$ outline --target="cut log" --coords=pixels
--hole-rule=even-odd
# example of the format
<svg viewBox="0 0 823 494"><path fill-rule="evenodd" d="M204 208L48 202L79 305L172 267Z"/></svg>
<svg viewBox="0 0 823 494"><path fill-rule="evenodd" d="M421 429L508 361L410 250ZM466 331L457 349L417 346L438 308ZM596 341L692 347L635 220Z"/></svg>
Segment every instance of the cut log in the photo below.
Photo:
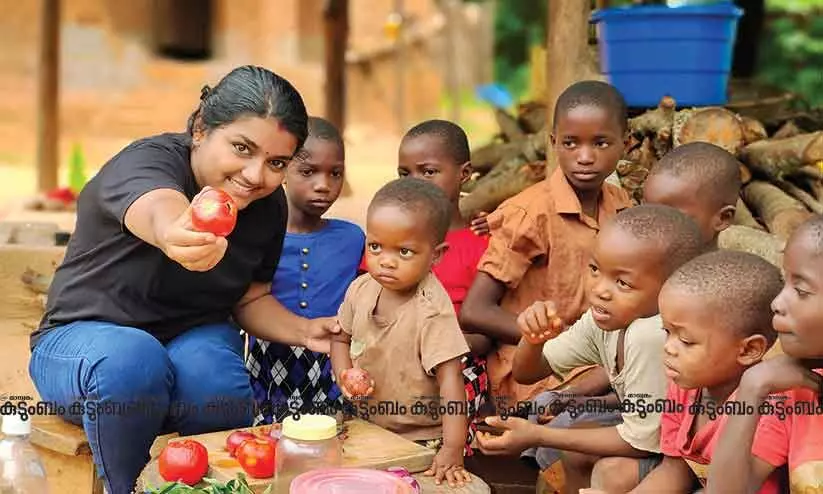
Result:
<svg viewBox="0 0 823 494"><path fill-rule="evenodd" d="M486 173L507 157L513 157L517 156L520 144L516 142L494 142L475 149L471 154L472 168L477 172Z"/></svg>
<svg viewBox="0 0 823 494"><path fill-rule="evenodd" d="M526 188L545 178L546 168L545 162L540 161L529 163L516 159L497 166L489 175L482 178L471 193L461 199L459 205L463 218L472 218L481 212L490 212L497 208L502 202L517 194Z"/></svg>
<svg viewBox="0 0 823 494"><path fill-rule="evenodd" d="M809 189L812 191L812 195L819 201L823 202L823 183L819 180L808 180Z"/></svg>
<svg viewBox="0 0 823 494"><path fill-rule="evenodd" d="M541 161L546 159L546 147L548 138L546 128L537 133L528 135L516 141L500 143L493 143L479 148L471 154L473 170L483 173L487 173L499 164L509 161L514 158L521 157L528 161Z"/></svg>
<svg viewBox="0 0 823 494"><path fill-rule="evenodd" d="M755 180L746 185L743 189L743 199L767 226L769 232L784 240L788 238L800 224L807 220L811 215L804 205L791 197L776 186L767 182Z"/></svg>
<svg viewBox="0 0 823 494"><path fill-rule="evenodd" d="M640 147L636 148L629 153L626 160L622 160L618 163L617 170L622 185L634 202L639 203L642 201L643 189L644 184L649 172L657 160L656 154L652 142L652 138L646 137Z"/></svg>
<svg viewBox="0 0 823 494"><path fill-rule="evenodd" d="M793 173L802 166L812 164L823 160L823 132L816 132L778 140L771 139L756 142L743 148L740 155L742 160L754 170L764 174L773 179L781 179L784 175Z"/></svg>
<svg viewBox="0 0 823 494"><path fill-rule="evenodd" d="M805 166L797 169L795 173L799 176L805 177L814 180L823 181L823 172L819 166L812 165L810 166Z"/></svg>
<svg viewBox="0 0 823 494"><path fill-rule="evenodd" d="M757 221L751 211L746 204L741 198L738 198L736 206L735 215L733 221L734 224L762 230L766 230Z"/></svg>
<svg viewBox="0 0 823 494"><path fill-rule="evenodd" d="M630 120L629 125L631 133L641 139L645 136L652 136L652 142L656 155L658 159L670 151L672 147L672 130L676 113L675 108L676 104L674 99L668 96L664 96L660 101L657 108L640 115Z"/></svg>
<svg viewBox="0 0 823 494"><path fill-rule="evenodd" d="M759 121L753 118L743 116L745 117L741 117L741 122L743 133L744 143L748 144L769 138L767 132L763 124Z"/></svg>
<svg viewBox="0 0 823 494"><path fill-rule="evenodd" d="M500 108L496 108L494 113L496 121L504 138L508 142L512 142L524 139L526 135L521 128L516 118Z"/></svg>
<svg viewBox="0 0 823 494"><path fill-rule="evenodd" d="M740 169L740 173L741 183L744 185L750 182L752 178L752 174L748 167L742 164L740 164L739 169Z"/></svg>
<svg viewBox="0 0 823 494"><path fill-rule="evenodd" d="M802 129L797 126L794 120L789 120L784 124L776 131L772 137L774 139L785 139L799 135L804 133Z"/></svg>
<svg viewBox="0 0 823 494"><path fill-rule="evenodd" d="M746 252L757 255L774 265L782 269L782 263L783 253L785 246L785 241L775 236L764 231L740 225L732 225L718 235L718 248Z"/></svg>
<svg viewBox="0 0 823 494"><path fill-rule="evenodd" d="M629 129L634 133L644 135L652 135L656 134L662 129L669 128L673 125L676 103L672 97L668 96L664 96L660 101L657 107L653 110L648 111L636 117L629 119Z"/></svg>
<svg viewBox="0 0 823 494"><path fill-rule="evenodd" d="M724 108L716 108L712 107L694 111L683 124L676 134L677 146L693 142L706 142L714 144L726 150L736 156L745 143L743 127L740 116Z"/></svg>
<svg viewBox="0 0 823 494"><path fill-rule="evenodd" d="M823 214L823 205L817 199L807 192L794 184L785 180L779 180L774 182L778 187L795 199L796 199L806 206L808 209L817 214Z"/></svg>
<svg viewBox="0 0 823 494"><path fill-rule="evenodd" d="M531 101L520 104L518 108L518 121L522 129L529 134L537 133L546 126L546 106L544 102Z"/></svg>

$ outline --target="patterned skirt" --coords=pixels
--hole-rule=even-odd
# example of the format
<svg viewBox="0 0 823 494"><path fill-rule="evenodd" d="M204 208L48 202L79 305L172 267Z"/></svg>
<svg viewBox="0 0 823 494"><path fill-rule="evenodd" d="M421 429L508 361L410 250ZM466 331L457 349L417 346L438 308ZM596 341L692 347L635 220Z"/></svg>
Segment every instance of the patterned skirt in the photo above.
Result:
<svg viewBox="0 0 823 494"><path fill-rule="evenodd" d="M463 357L461 361L465 388L468 405L469 423L468 435L465 450L465 456L472 456L474 453L471 447L477 432L477 415L480 408L489 398L489 382L485 359L470 354Z"/></svg>
<svg viewBox="0 0 823 494"><path fill-rule="evenodd" d="M274 422L281 422L286 416L298 413L325 413L332 414L343 407L343 397L334 380L331 362L328 355L308 350L302 347L295 347L259 340L250 336L249 341L249 352L246 363L257 408L253 425L270 424Z"/></svg>

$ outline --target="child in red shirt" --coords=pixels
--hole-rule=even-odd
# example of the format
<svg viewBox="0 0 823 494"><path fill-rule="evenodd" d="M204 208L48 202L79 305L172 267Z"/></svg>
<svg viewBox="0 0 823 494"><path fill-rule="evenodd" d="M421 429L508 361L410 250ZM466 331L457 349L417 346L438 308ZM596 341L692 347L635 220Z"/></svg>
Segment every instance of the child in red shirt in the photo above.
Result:
<svg viewBox="0 0 823 494"><path fill-rule="evenodd" d="M717 442L729 415L723 411L734 408L738 385L743 374L747 369L761 361L776 339L776 334L771 326L771 301L781 291L782 279L778 269L754 254L731 251L716 251L699 257L684 265L668 279L659 295L660 312L667 335L664 349L666 372L669 379L666 407L661 418L661 452L665 455L663 461L632 492L662 492L691 494L697 482L705 488L707 474ZM762 494L776 494L780 492L779 478L776 471L758 492Z"/></svg>
<svg viewBox="0 0 823 494"><path fill-rule="evenodd" d="M459 314L461 306L477 272L477 266L488 245L488 237L475 234L461 214L459 208L460 187L471 176L470 150L466 134L457 124L443 120L428 120L416 125L406 133L400 144L398 160L398 173L400 177L414 177L431 181L445 192L452 204L452 221L446 237L447 249L440 262L433 267L433 272L446 290L455 308L455 313ZM479 408L488 396L488 376L486 370L485 356L490 348L490 340L483 335L463 333L471 350L471 354L463 358L463 373L469 407L470 418L474 419ZM470 445L476 432L475 421L471 419L466 454L472 455Z"/></svg>
<svg viewBox="0 0 823 494"><path fill-rule="evenodd" d="M821 402L823 376L823 216L818 215L801 225L787 242L783 262L785 283L783 289L770 305L774 313L773 322L785 355L776 356L748 369L742 376L736 399L749 406L745 413L730 416L720 439L709 471L707 492L728 494L749 492L761 486L773 471L783 465L788 465L790 493L823 492L823 402Z"/></svg>

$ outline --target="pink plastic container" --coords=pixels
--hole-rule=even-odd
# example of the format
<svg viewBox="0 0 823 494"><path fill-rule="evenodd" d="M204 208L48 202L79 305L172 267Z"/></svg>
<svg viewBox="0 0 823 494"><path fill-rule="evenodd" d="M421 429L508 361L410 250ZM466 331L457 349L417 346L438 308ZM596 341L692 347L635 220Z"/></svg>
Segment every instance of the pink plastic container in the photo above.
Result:
<svg viewBox="0 0 823 494"><path fill-rule="evenodd" d="M399 477L393 474L378 470L346 468L335 468L331 469L318 469L303 473L295 478L291 483L289 493L295 494L414 494L414 489L407 483Z"/></svg>

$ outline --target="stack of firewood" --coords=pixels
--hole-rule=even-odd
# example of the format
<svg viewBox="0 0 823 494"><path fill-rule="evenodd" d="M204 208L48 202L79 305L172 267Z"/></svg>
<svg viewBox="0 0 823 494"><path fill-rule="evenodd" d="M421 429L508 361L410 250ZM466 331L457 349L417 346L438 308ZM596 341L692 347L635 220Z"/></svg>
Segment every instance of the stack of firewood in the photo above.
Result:
<svg viewBox="0 0 823 494"><path fill-rule="evenodd" d="M776 115L767 122L738 114L722 107L691 108L678 110L673 99L665 96L656 108L630 119L630 139L626 154L618 166L617 173L621 184L635 201L640 202L644 182L649 171L661 157L676 146L696 141L712 142L738 157L744 186L738 203L736 223L770 233L784 241L797 226L813 213L823 213L823 110L799 112L786 111L783 116ZM469 217L481 211L491 211L504 200L545 177L546 144L545 107L534 102L520 106L516 118L501 110L495 110L501 133L497 141L476 150L472 155L475 174L465 187L460 209Z"/></svg>

